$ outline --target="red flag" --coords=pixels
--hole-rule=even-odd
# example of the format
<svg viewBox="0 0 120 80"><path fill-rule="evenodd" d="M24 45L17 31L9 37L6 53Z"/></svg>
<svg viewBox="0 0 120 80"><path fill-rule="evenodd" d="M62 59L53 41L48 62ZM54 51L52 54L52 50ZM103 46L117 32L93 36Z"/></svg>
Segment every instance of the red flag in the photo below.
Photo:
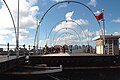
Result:
<svg viewBox="0 0 120 80"><path fill-rule="evenodd" d="M103 13L100 14L96 16L95 16L97 20L99 20L103 19Z"/></svg>

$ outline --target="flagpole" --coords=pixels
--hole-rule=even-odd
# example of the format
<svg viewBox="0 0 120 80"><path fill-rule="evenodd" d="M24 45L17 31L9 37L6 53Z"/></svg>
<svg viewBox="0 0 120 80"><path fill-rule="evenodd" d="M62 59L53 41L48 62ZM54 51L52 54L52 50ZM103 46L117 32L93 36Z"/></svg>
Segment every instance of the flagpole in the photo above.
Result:
<svg viewBox="0 0 120 80"><path fill-rule="evenodd" d="M105 24L104 13L104 9L102 9L103 17L103 21L102 19L103 23L103 54L105 54Z"/></svg>
<svg viewBox="0 0 120 80"><path fill-rule="evenodd" d="M39 40L39 31L38 29L37 41L37 47L36 45L37 50L37 54L38 54L38 50ZM36 25L38 28L38 16L36 16Z"/></svg>

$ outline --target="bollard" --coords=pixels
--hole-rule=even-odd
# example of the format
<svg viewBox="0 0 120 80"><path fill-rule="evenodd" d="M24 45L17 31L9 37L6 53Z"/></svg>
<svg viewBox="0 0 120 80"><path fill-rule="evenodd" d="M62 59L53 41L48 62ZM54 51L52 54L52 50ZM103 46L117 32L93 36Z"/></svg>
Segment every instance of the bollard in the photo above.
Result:
<svg viewBox="0 0 120 80"><path fill-rule="evenodd" d="M30 45L28 45L29 53L28 55L30 56Z"/></svg>
<svg viewBox="0 0 120 80"><path fill-rule="evenodd" d="M9 43L7 43L7 49L8 55L7 53L8 60L10 55L9 52Z"/></svg>

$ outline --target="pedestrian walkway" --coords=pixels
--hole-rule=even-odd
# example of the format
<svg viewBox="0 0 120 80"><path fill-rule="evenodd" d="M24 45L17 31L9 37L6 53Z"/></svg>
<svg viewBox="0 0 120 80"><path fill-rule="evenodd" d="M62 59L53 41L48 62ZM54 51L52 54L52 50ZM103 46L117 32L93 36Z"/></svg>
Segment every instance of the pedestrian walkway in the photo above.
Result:
<svg viewBox="0 0 120 80"><path fill-rule="evenodd" d="M15 59L17 57L15 56L9 56L9 57L6 55L0 55L0 63L5 62L9 60Z"/></svg>
<svg viewBox="0 0 120 80"><path fill-rule="evenodd" d="M70 56L70 54L66 53L52 53L54 54L50 54L42 55L43 56Z"/></svg>

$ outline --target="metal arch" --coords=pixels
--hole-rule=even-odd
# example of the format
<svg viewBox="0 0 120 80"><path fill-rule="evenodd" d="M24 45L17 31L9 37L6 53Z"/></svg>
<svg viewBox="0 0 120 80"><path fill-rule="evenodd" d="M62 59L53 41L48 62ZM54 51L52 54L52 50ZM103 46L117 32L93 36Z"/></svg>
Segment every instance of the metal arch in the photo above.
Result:
<svg viewBox="0 0 120 80"><path fill-rule="evenodd" d="M5 0L2 1L5 3L5 4L8 10L11 17L14 28L16 40L16 53L17 59L19 56L19 0L18 1L18 17L17 22L17 26L16 28L15 23L11 12Z"/></svg>
<svg viewBox="0 0 120 80"><path fill-rule="evenodd" d="M58 25L60 23L65 22L63 21L69 22L73 22L79 26L83 32L85 36L87 36L84 32L81 26L80 27L80 23L79 25L76 21L72 20L63 20L59 21L55 26L53 26L49 33L47 38L49 39L50 36L52 31L56 25Z"/></svg>
<svg viewBox="0 0 120 80"><path fill-rule="evenodd" d="M79 26L83 32L83 33L87 38L87 36L80 25L80 23L79 25L76 21L72 20L62 20L58 22L57 22L55 26L53 26L49 33L47 38L49 39L52 31L56 25L58 25L60 23L65 22L63 21L69 22L73 22Z"/></svg>
<svg viewBox="0 0 120 80"><path fill-rule="evenodd" d="M58 37L60 37L67 34L71 35L75 35L69 32L65 32L67 33L63 33L57 36ZM53 41L54 43L55 38L54 36ZM79 37L78 38L79 40ZM75 41L74 40L74 42L75 42ZM55 43L56 45L56 42Z"/></svg>
<svg viewBox="0 0 120 80"><path fill-rule="evenodd" d="M5 3L5 4L8 10L12 20L14 28L15 34L16 37L16 29L14 20L11 12L5 0L2 1Z"/></svg>
<svg viewBox="0 0 120 80"><path fill-rule="evenodd" d="M79 41L80 41L80 37L78 33L76 32L78 31L73 30L75 29L64 27L66 28L62 28L57 31L53 38L56 36L58 32L64 29L69 29L75 32L78 36L79 37Z"/></svg>
<svg viewBox="0 0 120 80"><path fill-rule="evenodd" d="M84 4L80 2L76 1L63 1L59 2L53 5L49 8L48 9L44 14L40 20L39 25L37 28L35 35L34 43L35 43L38 30L40 25L42 21L46 15L51 9L52 8L57 5L63 3L70 3L71 2L83 5L85 7L90 11L95 18L96 18L94 13L93 13L92 9L87 6ZM100 28L101 28L99 21L96 19L97 22Z"/></svg>

